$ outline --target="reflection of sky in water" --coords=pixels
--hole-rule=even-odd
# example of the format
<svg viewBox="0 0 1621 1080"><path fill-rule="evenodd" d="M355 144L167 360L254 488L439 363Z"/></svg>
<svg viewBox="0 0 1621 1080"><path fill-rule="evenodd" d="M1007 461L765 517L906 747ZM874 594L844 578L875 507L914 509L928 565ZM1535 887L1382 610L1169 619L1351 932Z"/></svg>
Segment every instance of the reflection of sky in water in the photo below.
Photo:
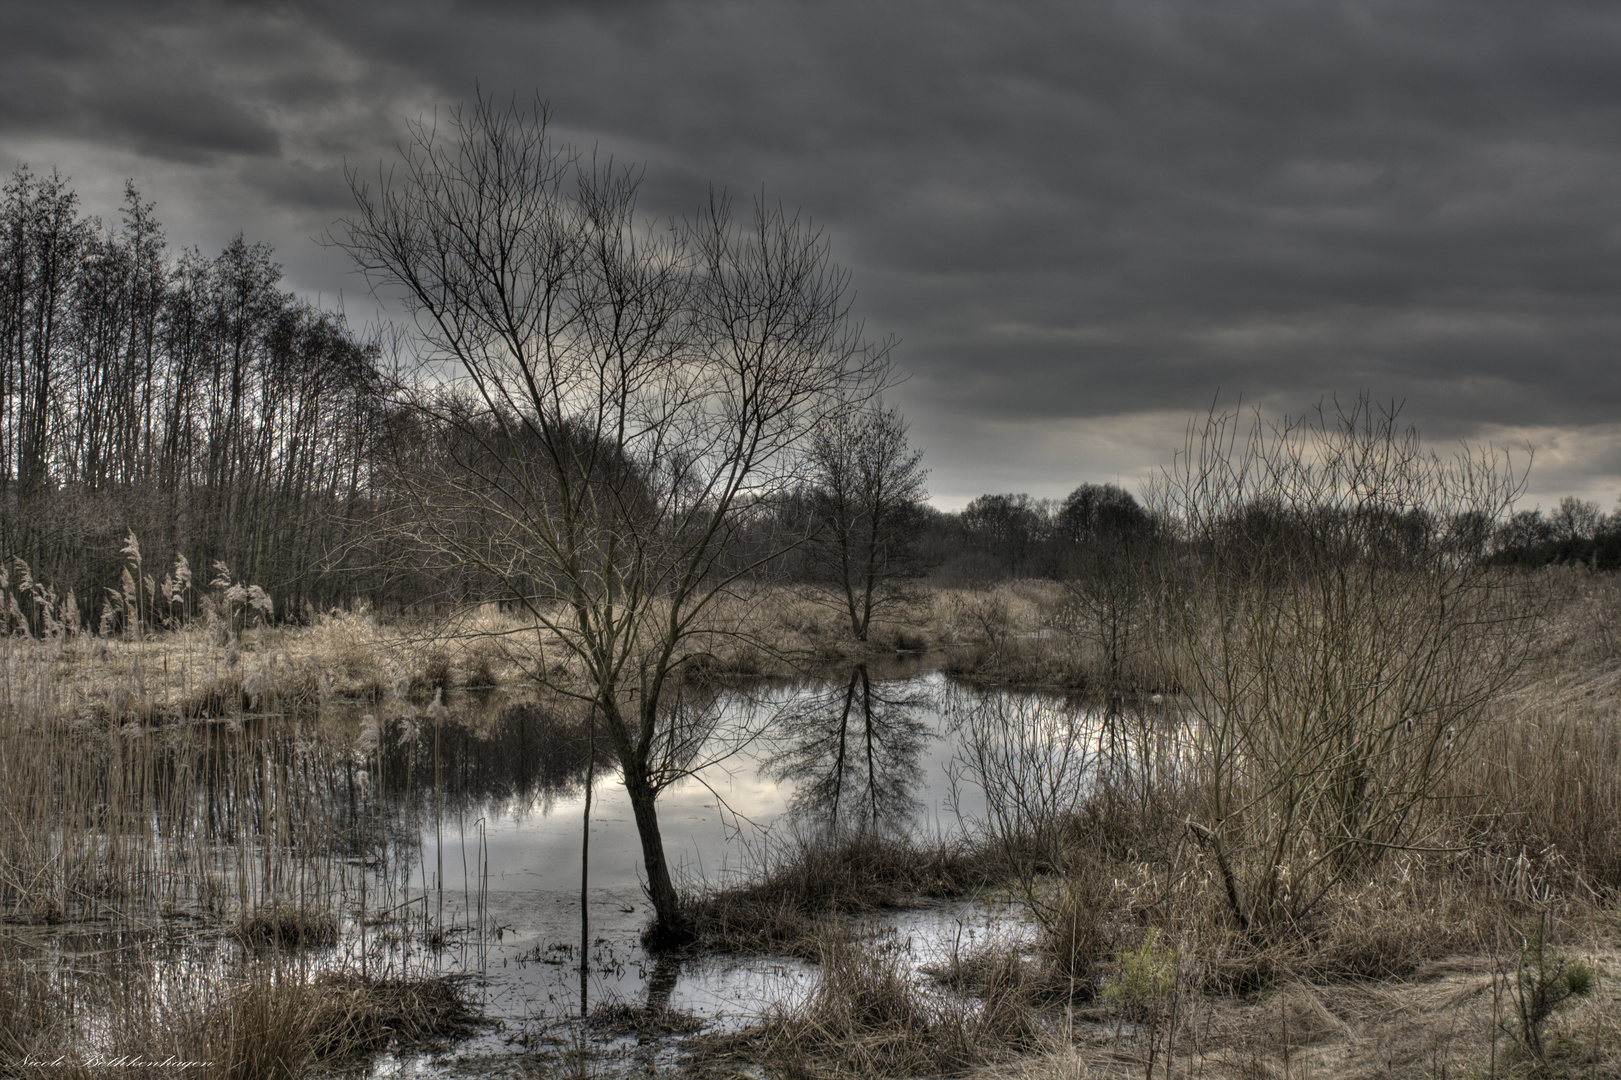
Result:
<svg viewBox="0 0 1621 1080"><path fill-rule="evenodd" d="M757 865L764 846L792 831L798 822L785 817L795 789L766 775L761 766L779 747L767 733L738 753L670 786L659 797L659 819L667 857L678 880L716 884ZM483 816L490 889L578 890L579 880L583 792L575 791L522 808L487 804L447 813L441 827L444 846L444 883L447 890L460 893L468 882L462 866L476 887L479 862L479 818ZM599 775L594 790L590 852L591 884L608 888L635 888L641 881L641 846L625 790L613 775ZM936 708L921 710L934 732L917 749L921 785L912 795L919 807L912 826L928 835L949 834L983 815L983 794L961 787L954 804L947 765L957 748ZM437 854L430 803L422 832L422 858L432 886ZM935 701L944 680L932 672L905 680ZM780 693L773 702L757 707L769 709L803 690ZM420 870L412 876L420 888Z"/></svg>
<svg viewBox="0 0 1621 1080"><path fill-rule="evenodd" d="M578 892L492 891L489 895L489 916L507 930L483 949L467 938L452 938L452 945L428 960L441 972L481 976L469 987L480 996L486 1014L502 1024L457 1047L450 1055L384 1059L381 1074L440 1075L446 1071L472 1073L496 1069L502 1057L531 1052L536 1041L548 1053L546 1038L571 1039L560 1026L579 1014L579 979L574 949L578 940ZM778 1006L792 1007L815 987L816 966L794 958L708 956L667 961L660 998L671 1008L702 1018L709 1032L737 1030ZM884 913L862 923L862 929L898 949L915 970L946 962L955 948L965 956L993 942L1028 936L1016 910L1000 903L958 901ZM639 889L592 889L589 998L592 1009L614 1002L644 1005L660 975L656 961L641 950L637 938L646 920ZM633 1038L606 1039L603 1075L614 1075L656 1052L661 1065L673 1064L676 1047L644 1051ZM532 1044L527 1050L514 1041L527 1037ZM447 901L446 921L452 921L452 907ZM465 920L458 905L453 919Z"/></svg>
<svg viewBox="0 0 1621 1080"><path fill-rule="evenodd" d="M400 701L333 707L313 725L301 716L287 729L212 729L203 745L160 760L208 778L193 791L202 851L227 895L312 896L337 908L341 926L338 946L298 953L298 963L389 976L427 971L468 977L464 985L498 1024L448 1054L384 1058L379 1073L502 1075L524 1068L512 1056L575 1043L580 1009L580 851L586 735L578 718L547 714L520 695L498 693L453 697L450 716ZM766 730L739 751L668 787L659 797L659 819L669 862L685 886L719 885L758 870L776 845L829 827L829 803L841 804L840 829L877 824L936 837L977 827L985 813L985 795L949 767L974 731L1003 738L1024 724L1050 744L1053 731L1084 743L1097 730L1085 705L1053 695L965 690L915 668L784 685L766 684L697 703ZM641 950L638 937L651 915L640 886L641 849L628 800L609 760L594 784L591 831L587 997L593 1008L611 1002L664 1005L705 1019L713 1030L739 1027L772 1006L790 1006L815 986L816 966L790 958L713 956L660 961ZM49 962L127 985L154 984L156 993L195 996L213 975L236 972L246 953L222 938L227 927L184 892L134 938L73 927L33 929ZM975 900L884 913L864 926L920 968L1022 928L1017 910ZM305 805L336 815L332 863L314 859L315 879L303 877L301 862L255 840L254 820L272 821L288 786L300 789L283 821L297 843L296 812ZM623 1060L594 1063L596 1076L665 1068L679 1051L669 1039L646 1046L591 1031L587 1041ZM100 1007L83 1010L85 1030L117 1042ZM109 954L165 972L161 978L107 968Z"/></svg>
<svg viewBox="0 0 1621 1080"><path fill-rule="evenodd" d="M447 798L439 829L444 849L443 924L468 926L482 859L487 858L487 926L502 928L499 941L467 931L450 935L448 948L423 958L441 971L474 974L488 1014L505 1025L456 1050L460 1065L441 1059L386 1059L383 1073L489 1072L521 1033L539 1037L580 1010L578 961L583 757L564 770L555 756L548 781ZM710 1030L740 1026L774 1005L791 1004L814 986L815 965L780 957L708 957L667 962L662 970L638 943L651 912L640 889L642 852L627 796L610 765L594 784L590 846L590 1003L659 1001L709 1020ZM816 779L813 766L779 783L784 757L803 762L816 755L784 753L805 731L803 715L799 726L781 723L736 753L668 787L659 798L659 820L668 859L680 883L720 885L760 866L771 846L815 825L815 806L796 805L795 794ZM986 812L983 792L953 779L950 764L961 748L963 728L951 721L976 705L1012 701L1046 714L1085 711L1059 697L950 690L940 674L926 671L897 679L872 678L873 689L903 706L919 737L890 749L888 759L910 773L899 803L913 809L910 829L930 837L974 828ZM887 914L868 927L898 943L916 968L943 962L954 948L967 952L1021 930L1022 922L1011 908L965 900ZM748 711L780 719L796 704L835 713L849 684L834 679L722 698L717 704L734 717ZM535 764L532 754L563 754L529 742L503 743L486 723L487 744L462 743L463 751L486 756L473 772L485 777ZM437 859L432 799L418 785L414 802L421 845L410 881L417 895L432 881ZM674 1052L635 1049L635 1040L607 1040L608 1052L625 1058L620 1067L604 1061L604 1075L672 1063L647 1057Z"/></svg>

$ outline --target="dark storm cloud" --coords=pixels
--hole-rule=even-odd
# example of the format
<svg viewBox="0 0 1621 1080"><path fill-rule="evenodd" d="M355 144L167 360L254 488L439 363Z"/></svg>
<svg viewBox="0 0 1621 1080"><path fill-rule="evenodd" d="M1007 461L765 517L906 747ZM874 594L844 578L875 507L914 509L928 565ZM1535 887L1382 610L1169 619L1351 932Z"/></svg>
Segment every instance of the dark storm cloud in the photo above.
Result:
<svg viewBox="0 0 1621 1080"><path fill-rule="evenodd" d="M212 69L231 60L229 42L210 41L212 47L197 53L183 47L196 37L184 12L111 5L32 5L4 16L4 54L0 69L0 121L7 132L32 131L100 140L161 159L192 161L228 154L275 155L280 149L280 137L251 101L236 100Z"/></svg>
<svg viewBox="0 0 1621 1080"><path fill-rule="evenodd" d="M852 267L870 329L904 338L896 359L913 377L897 391L936 464L935 488L959 495L982 483L1055 491L1107 469L1139 469L1125 458L1064 461L1064 423L1118 432L1124 416L1181 416L1222 392L1290 410L1361 388L1408 401L1406 416L1437 435L1598 429L1621 408L1621 184L1621 103L1614 58L1621 53L1621 10L1611 3L1415 0L1051 3L416 2L385 5L195 5L132 18L122 5L38 9L0 38L0 137L46 129L178 160L228 159L249 233L259 213L300 280L333 289L336 253L288 252L345 208L341 161L370 168L403 134L402 118L486 92L548 98L557 132L587 151L647 163L643 208L660 217L689 210L712 184L801 206L830 231L838 256ZM990 433L1024 418L1054 433L1050 461L1007 445L1003 470L969 465L945 443L973 427ZM1618 480L1608 441L1562 473L1592 486Z"/></svg>

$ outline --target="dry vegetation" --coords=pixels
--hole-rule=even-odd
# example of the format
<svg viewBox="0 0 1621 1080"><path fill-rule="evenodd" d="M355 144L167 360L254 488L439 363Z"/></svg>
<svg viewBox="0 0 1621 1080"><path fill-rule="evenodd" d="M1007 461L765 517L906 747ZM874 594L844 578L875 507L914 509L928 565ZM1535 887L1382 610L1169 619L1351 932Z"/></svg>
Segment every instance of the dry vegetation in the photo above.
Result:
<svg viewBox="0 0 1621 1080"><path fill-rule="evenodd" d="M1621 621L1621 583L1578 570L1539 575L1522 583L1557 597L1514 690L1498 698L1425 807L1419 839L1360 876L1341 881L1300 920L1242 929L1234 923L1220 867L1185 824L1198 809L1199 788L1168 771L1149 779L1128 767L1089 794L1079 812L1035 830L1036 813L1000 833L992 823L977 851L953 853L982 880L1012 884L1042 929L1038 946L1003 945L960 957L926 979L909 970L893 945L819 916L865 909L850 897L894 895L895 885L865 891L881 864L889 874L909 861L892 853L860 853L864 842L803 851L754 885L704 902L723 916L717 938L730 941L736 924L766 935L737 945L791 950L820 961L824 976L813 995L773 1013L745 1035L712 1040L700 1059L722 1074L752 1062L770 1075L801 1077L964 1075L1039 1079L1096 1075L1263 1077L1621 1076L1621 643L1611 630Z"/></svg>
<svg viewBox="0 0 1621 1080"><path fill-rule="evenodd" d="M0 650L0 707L11 712L100 723L139 721L150 723L284 710L342 700L380 700L394 696L430 701L436 690L531 682L539 668L564 677L574 664L556 642L537 633L533 622L491 604L437 616L384 617L369 611L314 613L307 625L227 622L222 598L181 628L159 632L92 634L28 634L21 619ZM943 589L927 594L902 619L876 622L869 642L855 642L833 596L820 589L774 589L721 604L711 617L708 647L687 663L691 674L726 678L795 675L831 661L952 647L951 670L1006 682L1065 682L1062 677L1034 678L1014 665L1016 656L1041 667L1075 663L1060 640L1038 639L1050 624L1060 593L1051 583L1021 582L986 590ZM35 603L23 592L22 607Z"/></svg>
<svg viewBox="0 0 1621 1080"><path fill-rule="evenodd" d="M1040 1045L1045 1026L1016 970L979 985L977 998L941 993L918 983L908 964L903 942L882 938L854 941L842 931L829 929L812 939L822 976L803 1003L780 1006L743 1037L717 1038L704 1048L706 1058L762 1063L769 1073L792 1077L829 1076L871 1077L956 1075L987 1062L1002 1060Z"/></svg>
<svg viewBox="0 0 1621 1080"><path fill-rule="evenodd" d="M707 1040L693 1067L719 1074L750 1068L781 1076L979 1075L1037 1080L1095 1074L1235 1077L1469 1076L1621 1076L1621 582L1579 571L1544 571L1524 584L1558 597L1514 690L1500 697L1426 809L1424 844L1392 855L1367 877L1341 883L1305 920L1257 935L1233 926L1218 867L1185 826L1199 794L1168 770L1150 780L1127 770L1041 837L986 834L977 847L926 847L872 839L782 852L755 883L688 901L702 948L793 953L818 960L825 974L814 995L776 1010L746 1035ZM464 1028L469 1018L447 984L313 976L292 961L301 946L329 941L343 881L331 863L292 854L331 849L332 808L300 776L294 738L279 752L254 720L297 703L348 697L431 696L435 687L519 680L536 657L532 632L488 607L457 623L404 629L363 613L327 614L305 628L211 624L145 637L10 637L0 643L0 707L7 723L1 760L0 905L10 926L0 944L0 1056L20 1075L76 1075L84 1063L30 1071L14 1063L63 1043L87 999L150 1036L119 1053L213 1060L229 1076L301 1076L316 1060ZM1100 669L1061 631L1062 590L1048 583L1017 583L989 591L939 591L878 635L877 649L967 644L944 653L952 670L984 679L1084 685ZM149 958L140 977L71 980L35 962L25 935L136 912L180 913L267 949L268 962L174 996ZM926 896L959 895L1001 885L1026 898L1043 932L1036 948L1009 945L965 956L921 981L891 944L852 933L849 917ZM797 592L751 607L751 636L779 643L769 656L741 637L704 674L734 675L862 652L841 633L838 611ZM289 794L267 845L212 843L193 815L207 779L181 762L215 762L212 782L234 793L238 837L267 835L257 817L266 776ZM1538 968L1579 959L1597 976L1592 987L1537 1022L1541 1055L1534 1052L1518 1007ZM1528 959L1527 926L1541 914L1552 920L1547 947Z"/></svg>
<svg viewBox="0 0 1621 1080"><path fill-rule="evenodd" d="M14 606L12 634L0 640L0 920L0 1076L149 1075L137 1062L206 1061L189 1075L296 1078L315 1061L353 1056L389 1044L465 1034L473 1017L455 986L421 974L401 948L412 933L387 882L367 876L385 842L377 805L363 793L381 785L381 756L371 752L316 753L321 745L352 746L354 732L328 729L307 706L348 693L411 695L436 656L419 642L390 638L364 615L333 615L302 631L204 614L187 627L156 634L74 635L37 592L23 592L44 632L30 635ZM344 957L330 955L345 917L362 927ZM89 963L62 963L57 957L88 950ZM212 950L213 960L186 959L187 949ZM329 954L317 965L310 950Z"/></svg>
<svg viewBox="0 0 1621 1080"><path fill-rule="evenodd" d="M958 897L982 892L1001 883L1005 870L991 853L953 840L928 844L914 839L859 834L831 843L803 840L774 852L749 884L689 896L685 902L694 933L693 949L721 952L797 955L816 960L834 927L829 917L857 916L930 898Z"/></svg>
<svg viewBox="0 0 1621 1080"><path fill-rule="evenodd" d="M116 1047L90 1051L71 1026L61 983L13 957L0 961L0 1060L7 1077L65 1078L99 1076L144 1076L173 1071L209 1078L288 1080L305 1075L316 1062L350 1063L391 1045L441 1044L472 1032L478 1020L455 981L439 978L387 979L338 974L313 975L294 964L279 962L253 966L241 977L223 980L176 969L110 982L100 989L99 1008L121 1035Z"/></svg>

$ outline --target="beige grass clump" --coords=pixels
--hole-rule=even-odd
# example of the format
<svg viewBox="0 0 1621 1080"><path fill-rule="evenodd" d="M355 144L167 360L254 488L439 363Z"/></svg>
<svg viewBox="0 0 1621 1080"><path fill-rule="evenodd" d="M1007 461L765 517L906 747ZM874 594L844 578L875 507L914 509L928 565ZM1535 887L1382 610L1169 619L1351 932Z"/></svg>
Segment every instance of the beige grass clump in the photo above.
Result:
<svg viewBox="0 0 1621 1080"><path fill-rule="evenodd" d="M900 1077L950 1075L1007 1058L1036 1044L1041 1026L1017 980L999 984L979 1000L927 990L907 964L904 943L877 937L854 939L832 928L818 938L818 982L803 1002L784 1008L752 1029L714 1044L754 1058L785 1074L806 1077Z"/></svg>

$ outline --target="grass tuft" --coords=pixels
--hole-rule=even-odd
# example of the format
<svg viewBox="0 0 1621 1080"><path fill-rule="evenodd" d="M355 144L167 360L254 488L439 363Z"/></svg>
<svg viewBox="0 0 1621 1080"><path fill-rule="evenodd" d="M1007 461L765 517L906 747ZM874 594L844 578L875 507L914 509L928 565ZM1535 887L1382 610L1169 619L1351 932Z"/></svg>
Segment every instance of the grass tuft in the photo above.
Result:
<svg viewBox="0 0 1621 1080"><path fill-rule="evenodd" d="M747 1032L714 1042L705 1052L721 1051L765 1061L779 1074L806 1078L950 1075L1005 1058L1038 1042L1042 1025L1018 979L999 980L980 1000L926 990L909 967L904 942L878 939L857 940L829 927L815 938L821 977L812 993L798 1006L784 1009Z"/></svg>
<svg viewBox="0 0 1621 1080"><path fill-rule="evenodd" d="M804 840L779 852L754 882L688 898L684 915L696 949L748 953L785 953L813 958L820 922L830 915L854 915L897 907L918 897L941 898L963 896L983 888L998 879L998 868L990 855L953 841L928 845L913 840L858 833L847 837Z"/></svg>
<svg viewBox="0 0 1621 1080"><path fill-rule="evenodd" d="M665 1006L641 1006L615 1000L592 1009L585 1022L588 1028L617 1036L634 1036L640 1039L696 1033L706 1027L707 1021L695 1015Z"/></svg>
<svg viewBox="0 0 1621 1080"><path fill-rule="evenodd" d="M278 948L329 947L336 943L339 929L336 917L329 912L284 905L274 905L241 916L230 931L237 941L254 948Z"/></svg>

